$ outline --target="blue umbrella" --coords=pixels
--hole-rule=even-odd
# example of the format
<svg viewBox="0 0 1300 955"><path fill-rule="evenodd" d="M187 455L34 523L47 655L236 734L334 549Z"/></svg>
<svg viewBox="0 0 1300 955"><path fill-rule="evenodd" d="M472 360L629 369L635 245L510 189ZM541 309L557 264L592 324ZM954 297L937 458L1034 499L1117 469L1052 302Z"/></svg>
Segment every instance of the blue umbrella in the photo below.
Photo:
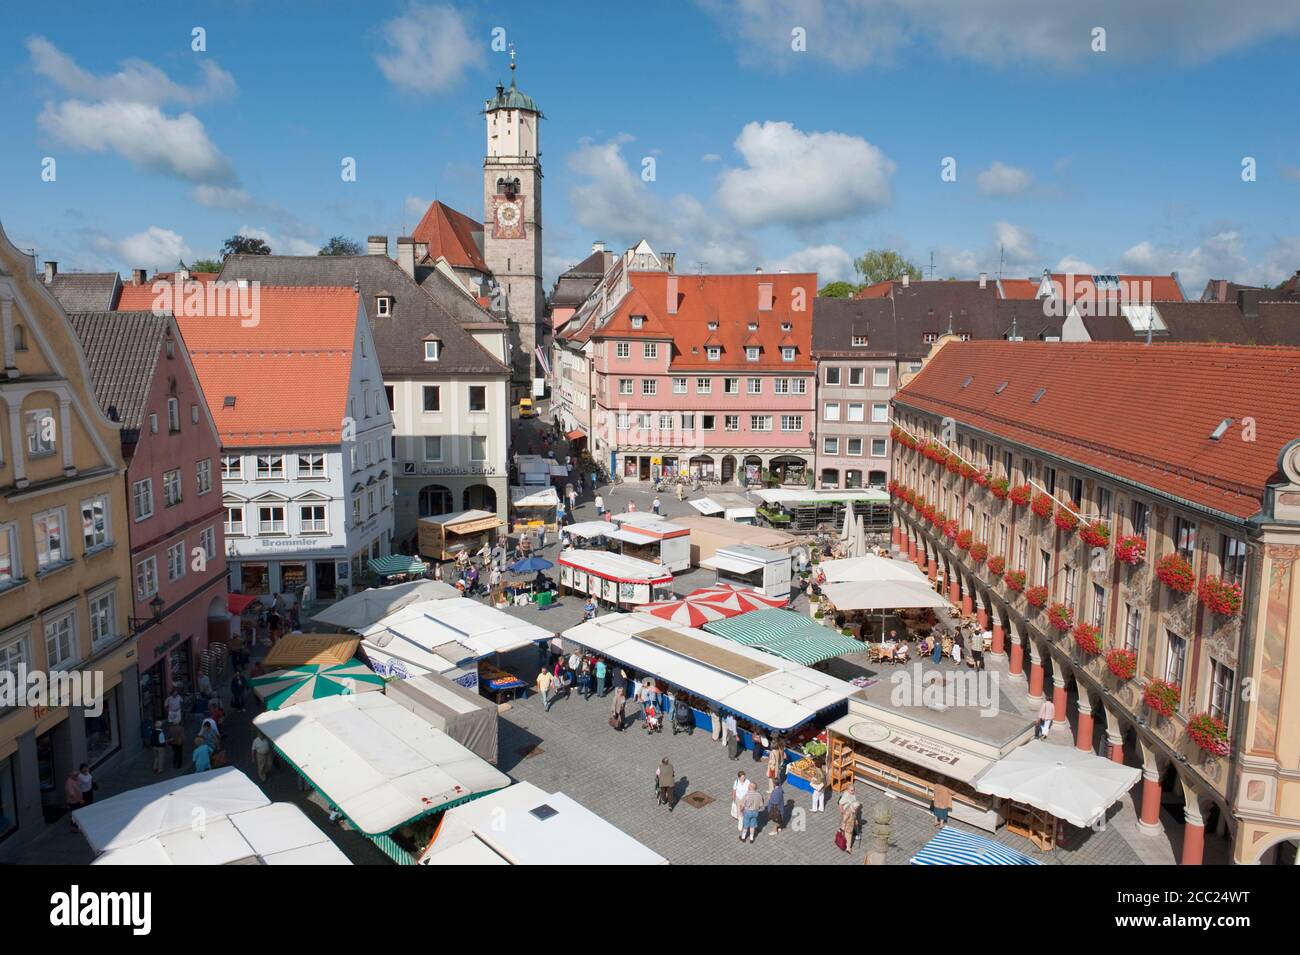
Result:
<svg viewBox="0 0 1300 955"><path fill-rule="evenodd" d="M535 556L531 556L510 565L509 570L513 573L529 573L549 569L554 566L552 562L543 558Z"/></svg>

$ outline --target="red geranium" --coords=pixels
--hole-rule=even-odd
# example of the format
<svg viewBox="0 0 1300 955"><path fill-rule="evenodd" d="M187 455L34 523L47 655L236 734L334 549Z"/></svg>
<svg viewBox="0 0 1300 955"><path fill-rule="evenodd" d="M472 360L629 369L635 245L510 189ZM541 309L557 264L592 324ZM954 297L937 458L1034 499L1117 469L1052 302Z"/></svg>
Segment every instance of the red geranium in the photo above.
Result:
<svg viewBox="0 0 1300 955"><path fill-rule="evenodd" d="M1194 716L1187 723L1187 734L1200 749L1214 756L1228 756L1231 750L1226 723L1208 713L1201 713Z"/></svg>
<svg viewBox="0 0 1300 955"><path fill-rule="evenodd" d="M1160 559L1155 566L1155 576L1173 590L1180 593L1189 593L1195 588L1195 579L1192 566L1188 560L1176 552L1171 552Z"/></svg>
<svg viewBox="0 0 1300 955"><path fill-rule="evenodd" d="M1052 514L1054 507L1054 500L1050 495L1041 492L1034 496L1031 505L1031 509L1035 515L1041 518L1046 518Z"/></svg>
<svg viewBox="0 0 1300 955"><path fill-rule="evenodd" d="M1004 477L998 477L989 479L988 485L989 489L995 498L999 500L1004 500L1008 496L1009 490L1009 480Z"/></svg>
<svg viewBox="0 0 1300 955"><path fill-rule="evenodd" d="M1181 696L1180 687L1167 681L1156 679L1149 682L1144 691L1143 699L1152 710L1166 717L1172 716L1177 710Z"/></svg>
<svg viewBox="0 0 1300 955"><path fill-rule="evenodd" d="M887 488L888 492L891 497L897 497L899 493L900 487L898 480L891 479L887 484Z"/></svg>
<svg viewBox="0 0 1300 955"><path fill-rule="evenodd" d="M949 539L954 539L958 536L959 530L959 522L954 519L946 519L941 525L944 536Z"/></svg>
<svg viewBox="0 0 1300 955"><path fill-rule="evenodd" d="M1115 553L1116 559L1131 566L1138 566L1145 558L1147 548L1145 538L1137 535L1125 535L1120 537L1116 544Z"/></svg>
<svg viewBox="0 0 1300 955"><path fill-rule="evenodd" d="M1074 622L1074 610L1063 602L1053 602L1049 607L1047 613L1049 622L1058 630L1069 631Z"/></svg>
<svg viewBox="0 0 1300 955"><path fill-rule="evenodd" d="M1005 568L1005 557L995 555L987 558L987 565L988 569L994 576L1001 576Z"/></svg>
<svg viewBox="0 0 1300 955"><path fill-rule="evenodd" d="M1026 484L1022 484L1010 489L1009 496L1013 504L1022 507L1028 505L1031 499L1033 493L1030 485Z"/></svg>
<svg viewBox="0 0 1300 955"><path fill-rule="evenodd" d="M930 504L926 504L921 509L922 516L932 525L938 512L934 505Z"/></svg>
<svg viewBox="0 0 1300 955"><path fill-rule="evenodd" d="M1226 581L1214 576L1209 576L1200 584L1199 597L1202 603L1215 614L1222 616L1231 616L1237 614L1242 607L1243 593L1241 586L1234 582Z"/></svg>
<svg viewBox="0 0 1300 955"><path fill-rule="evenodd" d="M1025 585L1026 575L1024 571L1018 570L1013 570L1006 573L1003 577L1004 582L1008 589L1014 592L1019 592L1023 590Z"/></svg>
<svg viewBox="0 0 1300 955"><path fill-rule="evenodd" d="M968 481L972 481L976 480L980 472L975 466L968 463L963 463L961 470L962 477Z"/></svg>
<svg viewBox="0 0 1300 955"><path fill-rule="evenodd" d="M1031 606L1037 608L1041 608L1046 605L1048 598L1048 587L1037 585L1029 588L1025 591L1026 602Z"/></svg>
<svg viewBox="0 0 1300 955"><path fill-rule="evenodd" d="M993 479L991 471L983 470L985 471L977 471L973 478L976 484L982 487L987 487Z"/></svg>
<svg viewBox="0 0 1300 955"><path fill-rule="evenodd" d="M1122 648L1113 648L1106 653L1106 663L1111 673L1121 680L1127 681L1136 674L1137 664L1137 656L1135 651Z"/></svg>
<svg viewBox="0 0 1300 955"><path fill-rule="evenodd" d="M970 545L968 553L971 559L977 564L982 562L988 557L988 545L982 542L974 542Z"/></svg>
<svg viewBox="0 0 1300 955"><path fill-rule="evenodd" d="M1080 621L1073 627L1072 634L1079 648L1088 654L1093 655L1097 654L1101 651L1100 631L1098 627Z"/></svg>
<svg viewBox="0 0 1300 955"><path fill-rule="evenodd" d="M1082 526L1079 530L1079 537L1090 547L1108 547L1110 542L1110 527L1105 521L1093 520Z"/></svg>
<svg viewBox="0 0 1300 955"><path fill-rule="evenodd" d="M959 474L962 469L962 462L954 455L950 455L946 461L946 468L950 473Z"/></svg>
<svg viewBox="0 0 1300 955"><path fill-rule="evenodd" d="M956 546L963 551L969 551L973 543L973 532L969 529L965 529L956 535L955 540Z"/></svg>
<svg viewBox="0 0 1300 955"><path fill-rule="evenodd" d="M1077 509L1077 505L1071 500L1066 506L1061 506L1056 509L1054 517L1054 524L1060 529L1068 533L1074 530L1079 525L1079 519L1076 513Z"/></svg>

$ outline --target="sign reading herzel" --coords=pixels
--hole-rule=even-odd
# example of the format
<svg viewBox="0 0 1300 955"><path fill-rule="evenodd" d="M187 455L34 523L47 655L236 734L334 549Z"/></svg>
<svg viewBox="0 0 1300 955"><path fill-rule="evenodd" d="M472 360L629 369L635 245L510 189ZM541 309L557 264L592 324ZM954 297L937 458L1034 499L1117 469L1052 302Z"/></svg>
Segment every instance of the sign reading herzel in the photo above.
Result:
<svg viewBox="0 0 1300 955"><path fill-rule="evenodd" d="M888 745L949 765L956 766L962 757L957 751L922 737L913 738L895 731L888 740Z"/></svg>

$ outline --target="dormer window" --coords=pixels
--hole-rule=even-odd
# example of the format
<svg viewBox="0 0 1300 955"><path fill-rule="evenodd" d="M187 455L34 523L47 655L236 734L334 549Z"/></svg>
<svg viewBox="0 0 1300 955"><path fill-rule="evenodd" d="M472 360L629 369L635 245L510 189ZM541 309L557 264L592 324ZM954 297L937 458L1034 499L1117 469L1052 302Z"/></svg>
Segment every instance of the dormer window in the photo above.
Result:
<svg viewBox="0 0 1300 955"><path fill-rule="evenodd" d="M720 361L721 355L721 348L717 346L710 346L706 348L706 356L708 361Z"/></svg>
<svg viewBox="0 0 1300 955"><path fill-rule="evenodd" d="M441 346L441 342L436 340L426 340L424 343L424 361L438 361L440 357Z"/></svg>
<svg viewBox="0 0 1300 955"><path fill-rule="evenodd" d="M175 355L175 343L173 339L168 338L165 343L165 353L167 359L174 359Z"/></svg>
<svg viewBox="0 0 1300 955"><path fill-rule="evenodd" d="M639 315L633 315L630 320L632 329L639 329L644 328L645 316Z"/></svg>
<svg viewBox="0 0 1300 955"><path fill-rule="evenodd" d="M710 321L707 325L708 330L712 332L717 331L719 326L718 322L714 321Z"/></svg>
<svg viewBox="0 0 1300 955"><path fill-rule="evenodd" d="M749 332L758 332L758 324L755 322L750 322L747 327Z"/></svg>
<svg viewBox="0 0 1300 955"><path fill-rule="evenodd" d="M781 328L782 332L788 333L792 331L792 323L786 322L781 324Z"/></svg>
<svg viewBox="0 0 1300 955"><path fill-rule="evenodd" d="M852 346L857 347L866 347L868 344L868 338L864 335L853 335L851 342Z"/></svg>
<svg viewBox="0 0 1300 955"><path fill-rule="evenodd" d="M391 315L392 299L388 296L378 296L376 299L376 317L387 317Z"/></svg>
<svg viewBox="0 0 1300 955"><path fill-rule="evenodd" d="M746 360L748 361L755 362L759 360L760 351L759 347L753 346L749 346L745 348Z"/></svg>
<svg viewBox="0 0 1300 955"><path fill-rule="evenodd" d="M795 347L781 347L782 360L788 362L793 362L795 359Z"/></svg>

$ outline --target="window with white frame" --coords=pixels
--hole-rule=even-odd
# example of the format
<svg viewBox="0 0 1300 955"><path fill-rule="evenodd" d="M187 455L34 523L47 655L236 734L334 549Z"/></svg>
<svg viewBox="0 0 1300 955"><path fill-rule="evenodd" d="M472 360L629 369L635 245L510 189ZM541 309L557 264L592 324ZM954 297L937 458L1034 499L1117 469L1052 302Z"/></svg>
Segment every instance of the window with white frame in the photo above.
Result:
<svg viewBox="0 0 1300 955"><path fill-rule="evenodd" d="M299 526L302 533L307 534L321 534L327 532L326 509L325 504L304 504L299 507Z"/></svg>
<svg viewBox="0 0 1300 955"><path fill-rule="evenodd" d="M258 479L284 479L284 460L282 454L261 454L257 456L256 475Z"/></svg>
<svg viewBox="0 0 1300 955"><path fill-rule="evenodd" d="M26 645L30 630L22 633L11 633L0 637L0 673L7 672L16 675L21 664L29 663Z"/></svg>
<svg viewBox="0 0 1300 955"><path fill-rule="evenodd" d="M47 666L48 670L63 670L78 662L79 657L76 636L75 613L70 610L44 620L44 632Z"/></svg>
<svg viewBox="0 0 1300 955"><path fill-rule="evenodd" d="M263 535L272 534L284 534L286 530L285 521L285 508L281 505L259 505L258 510L258 533Z"/></svg>
<svg viewBox="0 0 1300 955"><path fill-rule="evenodd" d="M863 452L862 438L851 437L846 440L846 453L851 456L861 456Z"/></svg>
<svg viewBox="0 0 1300 955"><path fill-rule="evenodd" d="M0 588L20 579L20 568L18 564L18 542L17 525L13 523L0 525Z"/></svg>
<svg viewBox="0 0 1300 955"><path fill-rule="evenodd" d="M619 359L626 359L630 358L630 342L617 342L615 346L616 358Z"/></svg>
<svg viewBox="0 0 1300 955"><path fill-rule="evenodd" d="M186 574L186 556L184 540L180 540L169 546L166 553L168 581L176 581Z"/></svg>
<svg viewBox="0 0 1300 955"><path fill-rule="evenodd" d="M871 438L871 456L878 458L887 457L887 442L885 438Z"/></svg>
<svg viewBox="0 0 1300 955"><path fill-rule="evenodd" d="M438 361L440 357L441 347L441 342L436 340L424 341L424 361Z"/></svg>
<svg viewBox="0 0 1300 955"><path fill-rule="evenodd" d="M619 430L627 430L630 425L630 414L625 412L621 412L617 414L617 420L616 425Z"/></svg>
<svg viewBox="0 0 1300 955"><path fill-rule="evenodd" d="M180 469L172 469L164 472L164 496L165 506L170 507L179 504L182 499L182 481Z"/></svg>
<svg viewBox="0 0 1300 955"><path fill-rule="evenodd" d="M1137 652L1139 645L1143 623L1143 616L1141 608L1136 605L1125 603L1125 620L1123 638L1125 649Z"/></svg>
<svg viewBox="0 0 1300 955"><path fill-rule="evenodd" d="M839 441L838 437L825 437L823 443L823 453L827 455L838 455L839 451Z"/></svg>
<svg viewBox="0 0 1300 955"><path fill-rule="evenodd" d="M63 508L55 508L33 515L33 522L37 559L37 568L38 572L54 567L68 560L69 556L65 542L65 512Z"/></svg>
<svg viewBox="0 0 1300 955"><path fill-rule="evenodd" d="M352 517L354 525L362 523L362 500L360 494L352 499Z"/></svg>
<svg viewBox="0 0 1300 955"><path fill-rule="evenodd" d="M156 559L153 555L137 563L135 570L136 592L137 600L147 600L156 594L158 589L158 581Z"/></svg>
<svg viewBox="0 0 1300 955"><path fill-rule="evenodd" d="M840 402L825 402L823 409L823 420L826 421L836 422L840 420Z"/></svg>
<svg viewBox="0 0 1300 955"><path fill-rule="evenodd" d="M372 517L376 512L376 499L374 490L368 490L366 494L367 506L367 518Z"/></svg>
<svg viewBox="0 0 1300 955"><path fill-rule="evenodd" d="M386 296L378 296L376 299L376 317L385 317L389 316L391 308L391 298Z"/></svg>
<svg viewBox="0 0 1300 955"><path fill-rule="evenodd" d="M152 492L152 479L146 478L132 484L133 515L136 522L141 521L153 516L154 510Z"/></svg>
<svg viewBox="0 0 1300 955"><path fill-rule="evenodd" d="M728 377L723 379L724 386L723 393L727 395L737 395L740 393L739 386L739 378Z"/></svg>
<svg viewBox="0 0 1300 955"><path fill-rule="evenodd" d="M756 346L747 346L745 349L746 360L752 362L758 362L760 355L760 349Z"/></svg>
<svg viewBox="0 0 1300 955"><path fill-rule="evenodd" d="M1220 553L1221 575L1224 580L1241 583L1243 579L1246 566L1246 544L1244 540L1224 533L1221 537Z"/></svg>
<svg viewBox="0 0 1300 955"><path fill-rule="evenodd" d="M643 430L649 430L651 426L651 415L648 413L641 413L637 415L637 426Z"/></svg>
<svg viewBox="0 0 1300 955"><path fill-rule="evenodd" d="M1107 604L1107 593L1104 587L1094 582L1093 588L1091 624L1104 632L1106 626Z"/></svg>
<svg viewBox="0 0 1300 955"><path fill-rule="evenodd" d="M1064 568L1063 575L1064 588L1062 598L1065 603L1072 607L1075 605L1077 589L1077 568L1072 565L1068 565Z"/></svg>
<svg viewBox="0 0 1300 955"><path fill-rule="evenodd" d="M196 462L196 494L203 495L212 491L212 464L211 459L206 459Z"/></svg>
<svg viewBox="0 0 1300 955"><path fill-rule="evenodd" d="M471 435L470 444L470 460L476 462L482 462L487 460L487 437L483 435Z"/></svg>
<svg viewBox="0 0 1300 955"><path fill-rule="evenodd" d="M486 391L486 386L482 385L470 385L468 391L468 399L469 411L475 413L487 412Z"/></svg>
<svg viewBox="0 0 1300 955"><path fill-rule="evenodd" d="M440 386L432 385L424 385L421 390L422 406L423 413L437 413L441 411L440 394Z"/></svg>
<svg viewBox="0 0 1300 955"><path fill-rule="evenodd" d="M179 403L178 399L172 397L167 399L167 412L169 432L175 433L180 431L180 418Z"/></svg>
<svg viewBox="0 0 1300 955"><path fill-rule="evenodd" d="M866 347L868 344L868 339L866 335L851 335L851 345L854 347Z"/></svg>
<svg viewBox="0 0 1300 955"><path fill-rule="evenodd" d="M53 454L56 449L56 427L51 409L44 408L26 411L26 425L27 449L29 457L36 457Z"/></svg>
<svg viewBox="0 0 1300 955"><path fill-rule="evenodd" d="M645 316L639 315L629 316L632 329L640 329L644 327Z"/></svg>
<svg viewBox="0 0 1300 955"><path fill-rule="evenodd" d="M442 436L425 436L423 439L423 454L425 462L436 462L442 460Z"/></svg>
<svg viewBox="0 0 1300 955"><path fill-rule="evenodd" d="M783 346L781 349L782 360L788 362L794 362L796 355L796 348L788 346Z"/></svg>
<svg viewBox="0 0 1300 955"><path fill-rule="evenodd" d="M658 355L658 342L643 342L643 358L647 360L657 359Z"/></svg>
<svg viewBox="0 0 1300 955"><path fill-rule="evenodd" d="M683 413L681 416L681 430L687 433L695 431L695 422L696 416L691 413Z"/></svg>
<svg viewBox="0 0 1300 955"><path fill-rule="evenodd" d="M658 425L661 433L667 433L672 431L674 423L674 418L672 414L662 413L658 417Z"/></svg>
<svg viewBox="0 0 1300 955"><path fill-rule="evenodd" d="M226 506L225 531L226 536L243 536L245 532L244 508L241 506Z"/></svg>
<svg viewBox="0 0 1300 955"><path fill-rule="evenodd" d="M729 414L724 416L724 430L731 432L740 431L740 415Z"/></svg>
<svg viewBox="0 0 1300 955"><path fill-rule="evenodd" d="M1232 712L1233 692L1235 681L1235 670L1218 660L1211 658L1210 663L1211 683L1210 687L1209 710L1210 715L1221 720L1226 724L1230 723Z"/></svg>
<svg viewBox="0 0 1300 955"><path fill-rule="evenodd" d="M847 416L846 420L850 422L863 422L865 417L865 407L863 403L857 402L850 402L847 406Z"/></svg>
<svg viewBox="0 0 1300 955"><path fill-rule="evenodd" d="M708 361L720 361L721 355L721 348L718 346L706 346L706 357Z"/></svg>
<svg viewBox="0 0 1300 955"><path fill-rule="evenodd" d="M326 477L325 462L325 456L323 452L311 452L309 453L298 453L297 458L297 469L298 477L304 479L320 479Z"/></svg>
<svg viewBox="0 0 1300 955"><path fill-rule="evenodd" d="M712 431L716 430L716 415L712 414L701 414L700 419L701 431Z"/></svg>
<svg viewBox="0 0 1300 955"><path fill-rule="evenodd" d="M88 552L103 546L109 543L108 500L106 496L98 496L81 502L80 507L83 535L84 550Z"/></svg>
<svg viewBox="0 0 1300 955"><path fill-rule="evenodd" d="M871 417L872 423L888 423L888 405L885 403L872 403Z"/></svg>
<svg viewBox="0 0 1300 955"><path fill-rule="evenodd" d="M634 392L634 380L630 378L622 378L618 380L619 395L632 395Z"/></svg>
<svg viewBox="0 0 1300 955"><path fill-rule="evenodd" d="M712 378L696 378L696 393L699 395L710 395L712 392Z"/></svg>
<svg viewBox="0 0 1300 955"><path fill-rule="evenodd" d="M841 369L837 366L828 366L825 370L825 381L828 386L838 386L841 382Z"/></svg>
<svg viewBox="0 0 1300 955"><path fill-rule="evenodd" d="M781 415L781 430L784 432L794 432L803 430L803 415Z"/></svg>
<svg viewBox="0 0 1300 955"><path fill-rule="evenodd" d="M750 420L750 431L763 432L772 431L773 415L751 415Z"/></svg>
<svg viewBox="0 0 1300 955"><path fill-rule="evenodd" d="M642 387L641 391L643 396L655 396L657 393L657 380L652 378L642 379Z"/></svg>
<svg viewBox="0 0 1300 955"><path fill-rule="evenodd" d="M1051 568L1051 554L1049 551L1040 549L1040 559L1037 570L1037 584L1040 586L1050 587L1051 579L1050 566Z"/></svg>
<svg viewBox="0 0 1300 955"><path fill-rule="evenodd" d="M221 455L221 475L224 481L233 480L241 480L243 476L242 471L242 457L238 455Z"/></svg>
<svg viewBox="0 0 1300 955"><path fill-rule="evenodd" d="M204 529L200 532L199 539L200 545L205 559L210 561L215 559L217 555L216 548L216 536L215 527L209 527Z"/></svg>
<svg viewBox="0 0 1300 955"><path fill-rule="evenodd" d="M751 378L753 377L747 379L747 394L752 395L758 395L762 393L762 378Z"/></svg>
<svg viewBox="0 0 1300 955"><path fill-rule="evenodd" d="M865 369L861 367L851 367L849 370L849 386L854 387L860 387L864 385L865 379Z"/></svg>
<svg viewBox="0 0 1300 955"><path fill-rule="evenodd" d="M674 395L683 395L688 393L688 379L683 377L674 377L672 380L672 390Z"/></svg>
<svg viewBox="0 0 1300 955"><path fill-rule="evenodd" d="M1185 672L1187 641L1182 637L1170 631L1166 631L1167 640L1164 679L1176 686L1182 687Z"/></svg>
<svg viewBox="0 0 1300 955"><path fill-rule="evenodd" d="M876 367L872 369L873 377L873 387L888 387L890 382L890 369L887 367Z"/></svg>

